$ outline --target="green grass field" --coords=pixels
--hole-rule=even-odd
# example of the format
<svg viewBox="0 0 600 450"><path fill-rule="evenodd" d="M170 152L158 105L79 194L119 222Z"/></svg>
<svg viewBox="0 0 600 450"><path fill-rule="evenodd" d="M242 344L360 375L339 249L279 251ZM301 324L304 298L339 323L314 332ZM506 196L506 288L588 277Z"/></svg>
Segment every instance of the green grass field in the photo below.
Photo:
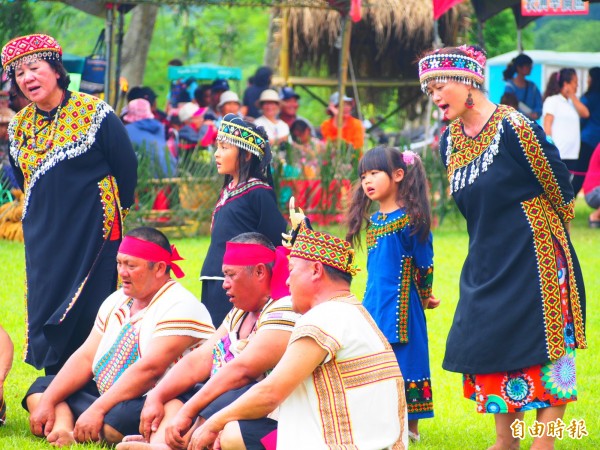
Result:
<svg viewBox="0 0 600 450"><path fill-rule="evenodd" d="M475 403L462 397L461 375L444 371L441 367L446 339L457 301L459 273L466 253L468 240L463 223L456 219L444 223L442 227L434 231L435 267L434 294L443 300L438 309L427 312L428 320L435 413L435 419L423 420L420 425L421 442L410 446L421 450L432 449L450 450L484 449L493 443L493 416L475 413ZM566 437L556 444L557 449L600 449L600 420L593 399L600 390L600 366L598 348L600 335L596 326L600 321L599 311L595 308L600 291L600 279L597 275L600 265L598 254L600 230L588 229L586 221L589 210L583 205L578 205L578 216L572 226L573 241L583 268L588 301L587 334L590 349L579 352L577 358L579 401L569 405L564 421L568 424L573 419L584 421L588 435L579 440ZM8 422L0 431L0 449L42 449L50 446L29 433L26 413L20 406L21 397L38 373L21 360L25 330L23 290L24 282L24 256L22 244L0 240L0 265L2 269L0 295L2 313L0 322L10 334L15 344L15 361L5 389L8 406ZM188 259L180 264L188 276L181 282L199 297L201 284L197 279L209 241L207 237L175 240L181 254ZM353 282L353 290L358 296L362 295L366 281L365 254L359 254L359 264L363 269ZM528 426L533 425L534 413L527 413L525 420ZM524 440L522 448L528 448L532 440L530 436ZM81 448L101 448L101 446L89 444ZM332 231L341 236L340 230Z"/></svg>

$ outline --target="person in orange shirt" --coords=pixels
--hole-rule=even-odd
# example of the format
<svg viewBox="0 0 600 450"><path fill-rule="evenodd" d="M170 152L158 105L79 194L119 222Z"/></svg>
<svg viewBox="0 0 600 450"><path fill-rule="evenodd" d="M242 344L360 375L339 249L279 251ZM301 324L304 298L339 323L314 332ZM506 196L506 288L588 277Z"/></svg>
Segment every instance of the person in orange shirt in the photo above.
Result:
<svg viewBox="0 0 600 450"><path fill-rule="evenodd" d="M343 114L342 139L346 142L350 144L356 149L362 150L364 143L364 128L360 120L352 116L351 113L354 103L351 97L344 96ZM332 112L332 117L324 121L321 126L321 133L325 141L336 141L338 132L337 127L337 119L339 99L339 95L336 91L330 98L328 110Z"/></svg>

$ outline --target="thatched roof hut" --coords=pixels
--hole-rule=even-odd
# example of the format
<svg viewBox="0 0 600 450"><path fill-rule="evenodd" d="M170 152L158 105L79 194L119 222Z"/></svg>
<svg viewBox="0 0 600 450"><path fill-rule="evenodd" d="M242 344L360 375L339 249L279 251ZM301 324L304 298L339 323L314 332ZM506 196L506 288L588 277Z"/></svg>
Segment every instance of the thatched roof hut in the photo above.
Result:
<svg viewBox="0 0 600 450"><path fill-rule="evenodd" d="M432 47L434 32L432 1L416 0L363 0L362 19L353 25L350 47L351 57L358 78L416 79L416 66L415 61L420 53ZM322 75L335 76L337 72L339 51L335 46L341 27L341 14L333 9L325 9L329 3L350 3L341 1L313 0L314 7L290 8L289 15L290 41L290 69L295 74L305 74L316 68ZM447 45L453 45L468 23L465 19L468 7L458 6L442 17L439 24L439 31L443 42Z"/></svg>

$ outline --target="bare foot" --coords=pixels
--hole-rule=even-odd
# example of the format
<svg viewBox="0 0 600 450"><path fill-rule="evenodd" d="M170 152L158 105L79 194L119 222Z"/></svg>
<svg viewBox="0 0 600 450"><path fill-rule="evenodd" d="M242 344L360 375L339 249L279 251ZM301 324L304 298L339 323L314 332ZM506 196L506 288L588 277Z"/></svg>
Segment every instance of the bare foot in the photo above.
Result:
<svg viewBox="0 0 600 450"><path fill-rule="evenodd" d="M165 444L154 443L154 444L141 441L128 441L126 442L122 442L116 445L116 450L170 450L169 446Z"/></svg>
<svg viewBox="0 0 600 450"><path fill-rule="evenodd" d="M143 436L144 435L126 435L122 440L122 442L146 442Z"/></svg>
<svg viewBox="0 0 600 450"><path fill-rule="evenodd" d="M59 447L70 446L76 444L72 430L71 432L64 430L54 430L47 436L47 440L52 446Z"/></svg>

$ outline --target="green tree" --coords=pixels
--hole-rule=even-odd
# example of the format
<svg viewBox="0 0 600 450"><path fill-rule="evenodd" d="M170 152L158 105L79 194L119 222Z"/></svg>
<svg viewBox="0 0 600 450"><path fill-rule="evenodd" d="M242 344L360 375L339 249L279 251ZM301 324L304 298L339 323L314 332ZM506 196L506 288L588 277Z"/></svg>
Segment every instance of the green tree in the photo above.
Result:
<svg viewBox="0 0 600 450"><path fill-rule="evenodd" d="M566 52L570 51L581 52L600 52L600 40L598 40L598 31L600 28L600 20L589 20L585 21L563 18L561 20L547 21L536 30L535 37L536 48L544 50L553 50Z"/></svg>
<svg viewBox="0 0 600 450"><path fill-rule="evenodd" d="M483 37L486 50L489 58L512 51L517 50L517 28L513 13L511 9L506 9L490 19L483 24ZM530 24L522 30L522 41L524 49L530 49L534 48L534 41L533 24ZM469 35L471 42L478 42L477 29L477 19L473 18L474 25L471 30Z"/></svg>
<svg viewBox="0 0 600 450"><path fill-rule="evenodd" d="M31 3L23 3L19 2L15 3L0 3L0 39L3 44L12 38L32 33L36 30L36 21L32 9Z"/></svg>

